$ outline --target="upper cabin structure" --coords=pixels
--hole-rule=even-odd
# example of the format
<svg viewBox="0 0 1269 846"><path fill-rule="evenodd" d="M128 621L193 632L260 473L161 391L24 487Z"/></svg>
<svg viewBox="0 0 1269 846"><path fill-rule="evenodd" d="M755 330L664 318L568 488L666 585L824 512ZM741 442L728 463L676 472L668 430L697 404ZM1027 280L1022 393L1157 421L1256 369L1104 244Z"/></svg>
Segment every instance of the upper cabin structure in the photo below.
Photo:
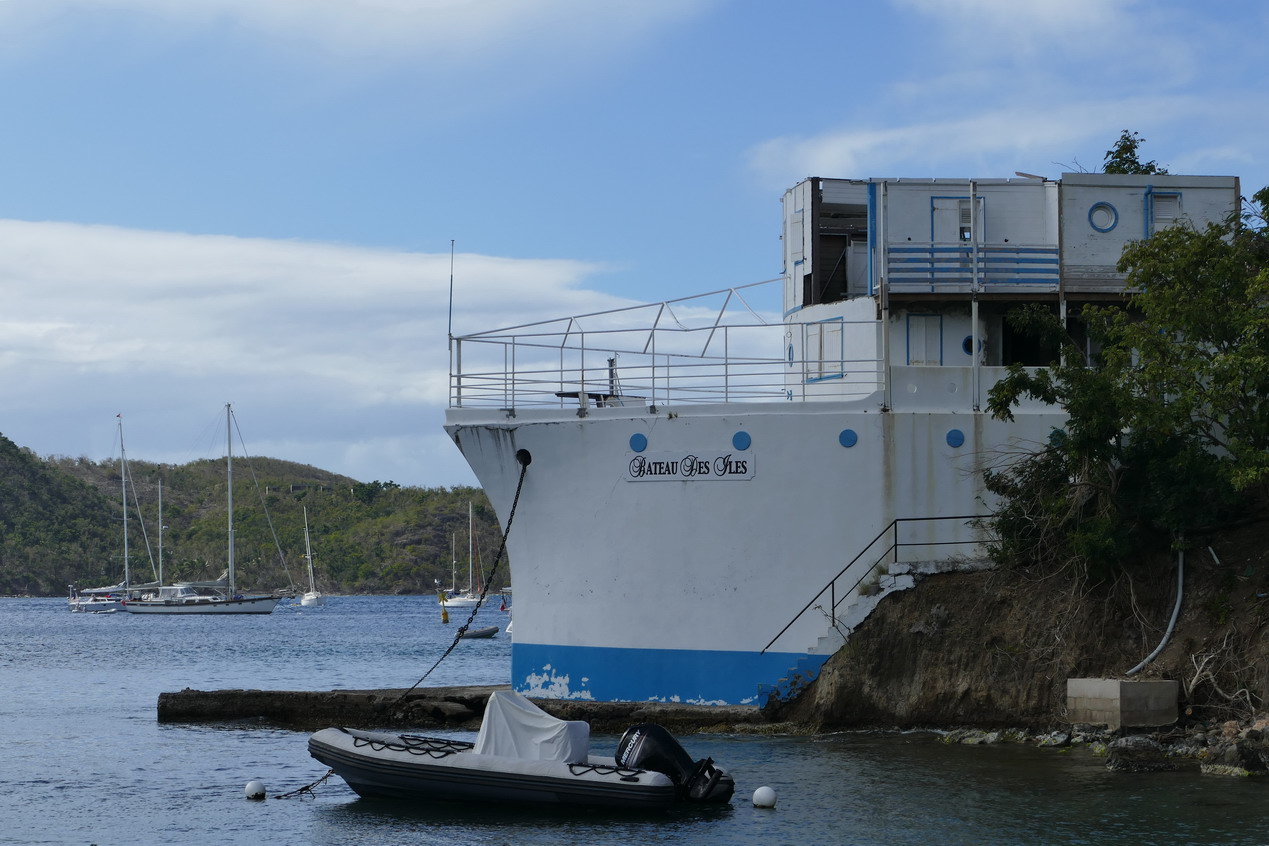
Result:
<svg viewBox="0 0 1269 846"><path fill-rule="evenodd" d="M1048 303L1063 318L1090 302L1123 300L1125 277L1115 269L1124 246L1174 224L1201 227L1224 220L1239 209L1240 189L1237 177L1066 173L1059 179L805 179L783 196L784 312L786 322L819 329L789 334L789 359L816 361L882 359L886 367L999 367L1010 364L1041 365L1050 360L1033 339L1011 332L1004 315L1026 302ZM862 340L855 323L876 326L875 338ZM832 378L831 365L811 378Z"/></svg>

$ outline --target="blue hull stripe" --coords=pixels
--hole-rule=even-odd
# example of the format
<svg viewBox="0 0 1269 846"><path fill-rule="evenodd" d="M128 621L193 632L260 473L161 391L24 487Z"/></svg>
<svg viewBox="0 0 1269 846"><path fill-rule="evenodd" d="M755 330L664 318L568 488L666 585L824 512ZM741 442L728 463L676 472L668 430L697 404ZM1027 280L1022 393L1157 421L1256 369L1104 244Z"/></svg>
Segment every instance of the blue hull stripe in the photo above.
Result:
<svg viewBox="0 0 1269 846"><path fill-rule="evenodd" d="M513 643L511 667L512 687L523 694L550 698L604 701L656 701L709 704L759 704L760 685L774 686L790 675L795 667L813 665L816 672L828 656L811 656L801 653L769 653L730 651L634 649Z"/></svg>

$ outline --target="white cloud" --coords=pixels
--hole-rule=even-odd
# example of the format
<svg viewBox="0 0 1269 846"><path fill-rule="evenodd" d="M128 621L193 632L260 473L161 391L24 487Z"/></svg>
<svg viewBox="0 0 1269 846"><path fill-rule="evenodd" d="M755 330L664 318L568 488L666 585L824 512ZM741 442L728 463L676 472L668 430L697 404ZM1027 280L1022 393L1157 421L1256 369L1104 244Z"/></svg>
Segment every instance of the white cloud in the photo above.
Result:
<svg viewBox="0 0 1269 846"><path fill-rule="evenodd" d="M1054 176L1077 165L1093 171L1101 165L1100 153L1109 148L1122 129L1171 124L1180 125L1203 119L1221 106L1208 100L1179 96L1061 104L1041 110L1025 107L982 112L943 121L878 128L830 130L814 136L773 138L754 147L748 155L750 168L771 186L788 185L809 175L856 177L1010 177L1016 169ZM1076 160L1081 150L1095 152L1096 160Z"/></svg>
<svg viewBox="0 0 1269 846"><path fill-rule="evenodd" d="M283 457L354 475L424 483L427 475L406 478L391 472L416 445L413 469L424 475L429 465L421 444L436 444L448 392L449 257L313 243L139 231L113 227L0 220L0 279L5 280L5 308L0 317L0 391L7 400L0 414L0 433L39 452L66 452L104 458L89 445L121 410L132 420L165 419L164 430L139 441L138 459L160 453L175 461L205 415L229 401L253 418L256 443L289 449ZM627 304L581 286L600 266L567 260L521 260L460 253L456 258L455 331L459 333Z"/></svg>
<svg viewBox="0 0 1269 846"><path fill-rule="evenodd" d="M944 32L944 44L970 61L980 60L983 55L1028 55L1058 49L1067 56L1095 56L1112 60L1128 51L1133 44L1153 43L1158 49L1164 47L1159 38L1167 33L1161 25L1166 19L1166 12L1157 4L1144 3L1139 0L949 0L892 0L897 7L937 23ZM1108 54L1107 47L1116 48Z"/></svg>
<svg viewBox="0 0 1269 846"><path fill-rule="evenodd" d="M360 59L406 56L427 61L487 62L507 54L551 53L568 48L591 53L601 44L607 50L697 14L717 0L612 0L602 3L583 0L90 0L10 0L0 6L0 33L16 40L76 26L84 11L136 13L153 34L161 30L179 32L228 23L288 46L302 45L325 54Z"/></svg>

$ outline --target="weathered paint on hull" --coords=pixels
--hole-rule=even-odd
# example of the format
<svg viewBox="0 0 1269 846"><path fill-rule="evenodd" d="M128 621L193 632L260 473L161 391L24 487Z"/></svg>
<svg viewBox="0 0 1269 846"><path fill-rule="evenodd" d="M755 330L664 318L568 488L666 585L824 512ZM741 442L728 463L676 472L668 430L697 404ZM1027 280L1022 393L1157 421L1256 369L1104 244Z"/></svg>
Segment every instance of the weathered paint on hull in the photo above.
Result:
<svg viewBox="0 0 1269 846"><path fill-rule="evenodd" d="M1062 418L1052 413L1023 415L1007 424L977 413L881 412L875 398L860 401L764 404L725 404L667 409L597 408L580 418L575 409L533 410L449 409L446 426L476 474L505 526L520 472L514 453L525 448L532 456L508 544L517 601L511 684L522 693L553 698L743 704L759 700L759 685L773 685L801 660L823 661L811 652L831 627L827 615L813 610L803 616L764 653L770 641L894 518L952 516L981 513L984 491L980 468L1010 443L1042 440ZM726 461L746 471L728 479L709 474L669 480L673 460ZM633 479L632 461L661 462L664 480ZM969 541L973 530L963 525L957 530Z"/></svg>

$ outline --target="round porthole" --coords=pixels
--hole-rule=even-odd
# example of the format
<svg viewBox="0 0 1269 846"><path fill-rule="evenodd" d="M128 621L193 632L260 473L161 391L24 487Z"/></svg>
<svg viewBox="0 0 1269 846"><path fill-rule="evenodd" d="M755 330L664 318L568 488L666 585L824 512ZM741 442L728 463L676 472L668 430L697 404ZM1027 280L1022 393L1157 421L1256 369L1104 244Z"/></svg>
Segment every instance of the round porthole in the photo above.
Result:
<svg viewBox="0 0 1269 846"><path fill-rule="evenodd" d="M839 435L839 442L842 447L850 448L856 445L858 441L857 433L852 429L843 429Z"/></svg>
<svg viewBox="0 0 1269 846"><path fill-rule="evenodd" d="M1108 232L1114 229L1118 222L1118 213L1114 206L1106 202L1097 202L1090 207L1088 215L1090 226L1099 232Z"/></svg>
<svg viewBox="0 0 1269 846"><path fill-rule="evenodd" d="M732 444L735 449L741 451L748 450L752 443L752 438L746 431L738 431L733 435Z"/></svg>
<svg viewBox="0 0 1269 846"><path fill-rule="evenodd" d="M960 429L952 429L947 432L946 439L947 444L953 448L959 448L965 443L965 435Z"/></svg>
<svg viewBox="0 0 1269 846"><path fill-rule="evenodd" d="M645 435L641 433L636 433L631 436L629 440L629 444L632 451L638 452L642 452L648 447L648 441Z"/></svg>

